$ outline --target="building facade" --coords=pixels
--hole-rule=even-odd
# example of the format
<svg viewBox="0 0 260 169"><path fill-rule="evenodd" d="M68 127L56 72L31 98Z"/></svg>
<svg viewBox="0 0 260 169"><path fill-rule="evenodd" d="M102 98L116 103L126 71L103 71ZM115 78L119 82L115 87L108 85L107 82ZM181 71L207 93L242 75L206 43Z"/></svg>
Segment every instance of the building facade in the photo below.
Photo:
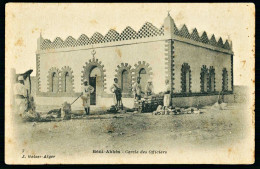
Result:
<svg viewBox="0 0 260 169"><path fill-rule="evenodd" d="M170 81L171 86L172 104L179 106L188 106L202 104L210 104L216 102L219 92L224 91L226 100L232 101L233 85L233 56L232 45L227 39L224 43L221 36L217 41L214 34L209 38L205 30L200 37L196 28L189 32L185 24L179 30L176 26L172 17L169 14L165 19L161 28L157 28L149 22L145 23L138 32L128 26L120 34L114 30L109 30L105 36L96 32L90 38L83 34L77 40L70 36L63 41L61 38L57 37L53 42L40 36L37 43L36 60L37 66L36 75L37 79L36 88L36 104L41 105L47 105L60 106L64 101L71 102L79 96L81 91L81 87L84 79L89 79L90 84L95 88L95 92L91 96L91 103L92 107L102 108L111 106L113 103L112 94L109 89L113 84L113 79L117 77L123 92L123 104L128 107L133 107L134 99L132 88L136 81L137 77L141 77L141 85L143 90L149 78L153 82L155 94L163 91L166 78ZM72 106L76 109L83 109L81 99Z"/></svg>

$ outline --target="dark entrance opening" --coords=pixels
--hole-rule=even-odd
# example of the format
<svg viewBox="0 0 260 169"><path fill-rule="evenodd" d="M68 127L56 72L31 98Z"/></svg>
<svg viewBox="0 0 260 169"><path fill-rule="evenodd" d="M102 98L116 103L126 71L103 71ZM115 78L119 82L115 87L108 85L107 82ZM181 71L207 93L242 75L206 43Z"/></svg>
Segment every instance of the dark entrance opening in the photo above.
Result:
<svg viewBox="0 0 260 169"><path fill-rule="evenodd" d="M92 87L94 87L94 92L90 94L90 105L96 105L96 77L90 77L89 80L90 78L89 82Z"/></svg>
<svg viewBox="0 0 260 169"><path fill-rule="evenodd" d="M90 72L89 79L89 85L90 85L94 88L94 92L92 94L91 92L90 99L90 105L97 105L97 96L100 95L102 85L101 82L101 72L99 68L95 66L95 67L92 68Z"/></svg>

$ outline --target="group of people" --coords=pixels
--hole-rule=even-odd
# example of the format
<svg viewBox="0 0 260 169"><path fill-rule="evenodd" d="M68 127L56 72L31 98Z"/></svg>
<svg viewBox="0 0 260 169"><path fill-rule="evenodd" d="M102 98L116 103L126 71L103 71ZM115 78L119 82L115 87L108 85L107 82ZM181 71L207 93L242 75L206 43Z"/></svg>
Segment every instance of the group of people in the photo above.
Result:
<svg viewBox="0 0 260 169"><path fill-rule="evenodd" d="M140 83L141 78L139 77L137 77L137 81L135 85L133 86L132 91L133 91L135 100L141 100L141 99L143 95L150 96L154 94L154 88L152 82L152 80L148 80L147 84L144 90L143 90L141 85ZM114 105L117 109L121 109L123 108L122 97L122 91L119 84L118 83L118 79L116 78L114 78L114 82L112 86L111 85L110 90L113 94L113 99ZM85 80L84 83L84 85L82 89L82 95L83 105L85 109L86 114L88 115L90 112L90 94L94 92L94 88L90 85L89 85L87 80ZM170 87L169 80L166 80L165 83L165 88L163 92L164 96L164 106L168 107L170 106L171 98L170 93L171 89Z"/></svg>
<svg viewBox="0 0 260 169"><path fill-rule="evenodd" d="M31 109L35 110L34 106L29 105L33 103L33 99L31 102L29 95L28 90L24 84L24 81L23 76L19 76L18 79L18 83L15 84L14 88L16 111L18 114L23 115L27 112L28 112L31 106ZM154 88L151 80L148 80L148 81L144 91L140 83L141 78L137 76L137 81L135 85L133 86L132 90L134 94L134 97L136 101L141 100L141 99L143 95L150 96L154 94ZM95 89L90 84L89 86L88 80L84 80L83 84L82 89L81 97L83 101L83 105L85 110L86 115L90 115L90 97L91 93L93 93ZM114 106L118 109L123 109L122 96L122 91L119 84L118 83L118 79L114 77L114 82L110 89L110 90L113 94L113 96ZM171 90L169 80L165 80L165 87L163 91L164 98L163 103L165 107L169 107L171 102L171 94L170 96ZM218 105L219 105L223 102L220 98L220 96L219 95L218 101ZM223 92L221 96L223 97Z"/></svg>
<svg viewBox="0 0 260 169"><path fill-rule="evenodd" d="M16 111L20 114L22 114L27 111L28 107L27 97L28 98L29 97L28 92L28 90L24 84L24 81L23 76L19 76L18 79L18 83L15 84L15 95ZM148 81L144 91L140 83L141 78L139 76L136 83L133 87L134 96L135 100L139 100L141 99L143 95L150 96L154 94L154 90L153 85L151 80L148 80ZM86 115L90 115L90 97L91 93L93 93L95 89L88 82L88 80L84 80L82 88L81 98L82 100ZM114 82L110 89L110 90L113 94L113 98L114 104L117 109L121 109L123 108L122 97L122 91L119 84L118 83L118 79L114 77ZM170 81L166 80L166 87L164 91L164 106L169 106L170 104L170 87L169 82Z"/></svg>
<svg viewBox="0 0 260 169"><path fill-rule="evenodd" d="M142 87L140 83L141 78L139 77L137 78L137 82L133 87L133 89L135 100L140 100L142 98L142 94L145 94L147 96L152 96L150 95L154 94L154 90L153 85L151 80L148 80L147 84L145 88L145 92L143 92ZM169 80L166 80L165 83L165 87L163 91L164 97L164 106L168 107L170 106L171 96L170 97L171 88L169 82Z"/></svg>

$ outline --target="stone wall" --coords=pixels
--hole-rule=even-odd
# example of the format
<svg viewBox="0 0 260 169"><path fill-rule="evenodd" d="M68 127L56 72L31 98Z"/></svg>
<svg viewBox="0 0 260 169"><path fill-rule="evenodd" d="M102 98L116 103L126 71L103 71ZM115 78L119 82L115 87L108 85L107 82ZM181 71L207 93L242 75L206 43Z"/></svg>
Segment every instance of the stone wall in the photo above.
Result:
<svg viewBox="0 0 260 169"><path fill-rule="evenodd" d="M222 72L223 68L226 68L228 72L228 90L232 92L232 87L231 64L231 54L221 52L208 49L202 47L187 43L179 41L175 41L174 44L174 93L181 93L182 88L181 87L181 69L183 64L186 63L190 66L191 74L191 93L201 93L201 81L200 76L203 65L205 65L208 70L212 66L215 70L215 91L220 92L222 89Z"/></svg>
<svg viewBox="0 0 260 169"><path fill-rule="evenodd" d="M218 100L218 95L213 95L209 96L200 96L182 97L177 97L172 99L172 102L173 106L182 107L191 106L193 107L198 105L199 106L209 106L215 104ZM233 103L234 101L234 95L232 94L227 94L229 95L224 95L224 102L229 103Z"/></svg>
<svg viewBox="0 0 260 169"><path fill-rule="evenodd" d="M131 72L132 79L131 86L135 83L138 72L141 68L145 68L147 73L153 81L154 89L156 93L162 91L166 77L165 66L165 41L158 41L151 42L114 46L102 46L95 48L95 53L96 51L94 62L100 63L102 67L104 76L104 94L98 98L111 98L112 96L109 88L113 85L113 79L118 76L118 69L123 66L127 65ZM81 90L82 83L84 72L84 65L86 68L86 64L93 62L92 48L89 48L82 50L50 51L44 52L38 54L39 64L39 75L40 87L38 92L37 97L44 97L49 100L50 95L57 98L54 100L60 100L56 97L72 97L75 98ZM53 69L62 70L65 66L69 67L72 72L73 70L73 78L74 92L68 95L56 94L54 95L49 92L48 79L49 70ZM38 99L40 103L44 104L49 102L42 99ZM111 105L110 101L105 101L106 106ZM129 106L133 104L133 98ZM55 101L49 103L55 103Z"/></svg>
<svg viewBox="0 0 260 169"><path fill-rule="evenodd" d="M168 79L171 85L173 94L179 98L173 99L176 104L182 104L186 102L194 105L195 98L199 98L205 101L206 104L215 99L217 93L222 90L222 69L226 68L228 75L228 90L230 94L233 88L232 69L233 56L232 47L227 40L223 43L222 37L217 40L213 34L210 39L205 31L200 36L196 28L191 31L185 25L181 28L177 28L172 17L169 13L160 29L147 22L143 25L139 31L135 31L130 27L126 27L121 34L113 30L109 30L107 34L94 33L90 38L83 34L77 39L70 36L64 40L58 37L52 42L39 36L36 54L37 70L36 74L37 78L36 88L38 105L59 105L66 101L73 101L80 93L83 79L88 77L90 71L95 65L101 72L101 94L96 96L98 101L96 107L108 107L113 103L112 99L112 95L109 89L112 85L115 77L119 78L119 85L121 76L120 75L125 69L129 71L127 81L130 82L129 89L123 95L123 104L128 107L133 107L133 96L131 92L131 88L136 81L136 78L139 71L144 68L149 77L152 81L154 86L154 92L158 93L164 90L165 80ZM206 87L201 85L201 68L207 71L207 69L215 69L214 73L215 77L215 91L201 95L201 89ZM58 88L58 92L54 93L50 91L51 80L50 75L53 71L58 72L59 76ZM73 86L69 88L69 92L64 92L64 86L62 75L65 69L70 71L69 83ZM199 96L194 98L184 97L181 92L183 84L181 82L181 78L189 81L189 88L184 89L194 96ZM82 101L77 101L73 106L76 108L82 108ZM181 71L183 63L187 64L185 70ZM188 73L189 78L183 78L181 75ZM208 97L204 95L213 95Z"/></svg>

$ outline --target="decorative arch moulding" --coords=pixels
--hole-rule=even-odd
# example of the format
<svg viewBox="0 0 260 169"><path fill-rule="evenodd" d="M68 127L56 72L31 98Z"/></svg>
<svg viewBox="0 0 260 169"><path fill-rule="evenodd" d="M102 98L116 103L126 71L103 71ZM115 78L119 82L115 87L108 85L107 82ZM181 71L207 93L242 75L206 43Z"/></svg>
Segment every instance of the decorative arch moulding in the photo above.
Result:
<svg viewBox="0 0 260 169"><path fill-rule="evenodd" d="M95 58L92 59L91 59L87 62L86 62L84 67L83 65L83 69L81 79L81 85L83 85L83 81L86 79L89 80L89 76L91 72L92 69L96 67L99 68L99 69L101 73L102 91L101 89L103 95L104 93L105 88L106 90L106 73L105 75L106 70L104 68L104 64L103 66L102 62Z"/></svg>
<svg viewBox="0 0 260 169"><path fill-rule="evenodd" d="M72 94L74 91L74 80L73 69L72 71L71 67L67 66L65 66L61 68L61 72L60 77L61 75L60 79L61 77L61 92L71 92ZM66 73L68 73L68 77L71 84L70 88L67 88L66 91L65 90L65 82L66 78L65 80Z"/></svg>
<svg viewBox="0 0 260 169"><path fill-rule="evenodd" d="M208 92L209 85L208 80L209 82L209 78L208 74L209 76L209 71L206 65L204 65L201 67L200 78L200 82L201 92L204 93ZM205 82L206 84L206 91L205 88ZM206 76L206 80L205 78Z"/></svg>
<svg viewBox="0 0 260 169"><path fill-rule="evenodd" d="M191 69L189 64L187 63L183 63L181 69L181 89L182 93L188 95L192 92L191 87L192 83L191 76ZM187 76L187 71L189 76L188 79L189 77L189 82L187 85L186 78L187 80L186 74ZM189 90L187 93L187 86Z"/></svg>
<svg viewBox="0 0 260 169"><path fill-rule="evenodd" d="M143 69L145 69L150 78L152 78L153 73L152 72L152 68L151 68L149 63L147 63L144 61L138 61L138 63L134 65L135 69L134 67L133 74L133 82L134 84L137 80L138 75L140 70Z"/></svg>
<svg viewBox="0 0 260 169"><path fill-rule="evenodd" d="M59 69L55 67L51 67L53 68L50 68L48 72L47 79L48 80L47 83L47 88L48 92L53 93L53 78L52 80L54 72L57 76L56 79L57 77L57 87L56 85L57 91L54 93L58 93L62 90L59 89L61 89L60 82L61 81L60 78L60 73L61 73Z"/></svg>
<svg viewBox="0 0 260 169"><path fill-rule="evenodd" d="M129 87L127 91L128 92L124 94L127 95L125 94L130 94L132 93L133 77L133 70L131 66L132 65L130 65L127 63L121 63L121 64L117 66L115 77L118 79L118 82L120 86L122 85L121 82L122 75L123 71L127 71L128 72L127 81L129 82L129 86L127 87Z"/></svg>
<svg viewBox="0 0 260 169"><path fill-rule="evenodd" d="M223 68L222 71L222 91L228 91L228 72L226 68Z"/></svg>
<svg viewBox="0 0 260 169"><path fill-rule="evenodd" d="M210 88L209 92L212 92L216 90L216 81L215 72L215 68L212 66L210 66L209 71L209 88ZM213 89L211 88L212 84L212 79L214 84L213 85ZM213 80L212 78L213 76Z"/></svg>

